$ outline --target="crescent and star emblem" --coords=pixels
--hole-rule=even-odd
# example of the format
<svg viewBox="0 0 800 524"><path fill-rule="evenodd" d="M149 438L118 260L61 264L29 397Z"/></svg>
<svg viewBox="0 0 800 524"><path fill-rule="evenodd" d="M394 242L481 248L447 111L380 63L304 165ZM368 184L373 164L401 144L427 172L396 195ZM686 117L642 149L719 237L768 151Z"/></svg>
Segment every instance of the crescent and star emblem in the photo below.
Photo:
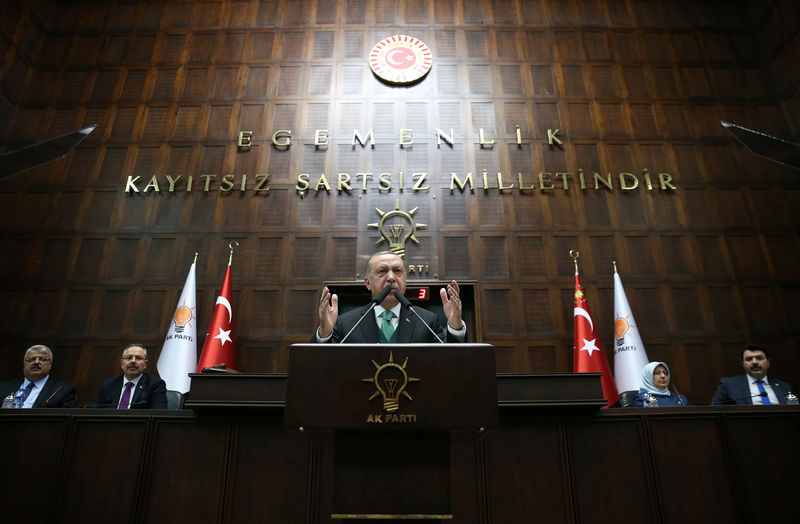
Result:
<svg viewBox="0 0 800 524"><path fill-rule="evenodd" d="M404 69L413 65L416 60L414 54L410 50L402 48L396 48L386 54L385 58L387 63L397 69Z"/></svg>
<svg viewBox="0 0 800 524"><path fill-rule="evenodd" d="M414 37L406 35L393 35L382 40L375 45L370 52L368 61L371 69L376 76L387 82L395 84L407 84L417 81L426 75L432 66L432 52L423 42Z"/></svg>
<svg viewBox="0 0 800 524"><path fill-rule="evenodd" d="M229 315L229 324L232 320L232 308L230 303L226 298L222 296L218 296L215 306L220 304L224 306L227 310Z"/></svg>
<svg viewBox="0 0 800 524"><path fill-rule="evenodd" d="M583 308L575 307L574 310L574 317L582 316L583 317L588 321L590 328L593 332L594 329L593 324L591 317L588 312L584 309Z"/></svg>
<svg viewBox="0 0 800 524"><path fill-rule="evenodd" d="M580 351L588 351L590 358L594 351L599 351L599 349L596 345L596 339L588 340L583 338L583 345L580 349ZM576 307L574 309L574 318L579 316L584 318L588 321L591 332L594 332L593 322L588 312L584 308Z"/></svg>

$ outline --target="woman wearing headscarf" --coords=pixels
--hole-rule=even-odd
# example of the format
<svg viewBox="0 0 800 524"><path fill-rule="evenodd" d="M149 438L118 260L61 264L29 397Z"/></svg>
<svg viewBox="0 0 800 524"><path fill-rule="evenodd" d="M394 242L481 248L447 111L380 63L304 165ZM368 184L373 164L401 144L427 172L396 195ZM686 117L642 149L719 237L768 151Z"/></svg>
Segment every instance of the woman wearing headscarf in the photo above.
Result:
<svg viewBox="0 0 800 524"><path fill-rule="evenodd" d="M658 401L658 407L671 406L688 406L688 401L685 396L669 390L670 379L670 372L666 363L662 362L650 362L643 369L641 388L634 402L634 407L641 407L645 405L646 401L646 395L653 395Z"/></svg>

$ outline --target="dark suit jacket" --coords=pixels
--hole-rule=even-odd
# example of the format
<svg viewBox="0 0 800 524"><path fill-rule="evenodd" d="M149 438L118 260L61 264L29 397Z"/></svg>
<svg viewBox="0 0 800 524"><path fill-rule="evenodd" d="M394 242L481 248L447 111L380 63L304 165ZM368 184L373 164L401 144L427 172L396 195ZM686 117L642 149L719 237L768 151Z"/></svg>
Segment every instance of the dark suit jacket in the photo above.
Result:
<svg viewBox="0 0 800 524"><path fill-rule="evenodd" d="M712 405L731 404L752 405L753 403L749 386L749 375L738 375L738 376L722 378L711 402ZM791 385L785 382L770 378L769 383L778 398L780 404L786 404L785 396L792 391Z"/></svg>
<svg viewBox="0 0 800 524"><path fill-rule="evenodd" d="M38 396L32 408L74 408L76 404L76 391L74 385L56 380L51 377L49 377ZM24 379L20 379L16 380L4 382L0 385L0 393L3 399L9 394L15 394L22 384Z"/></svg>
<svg viewBox="0 0 800 524"><path fill-rule="evenodd" d="M397 329L397 343L439 343L435 337L415 315L404 308L401 308L399 323ZM379 343L379 334L373 311L371 311L345 341L351 343ZM339 315L331 338L328 342L337 343L341 341L369 308L369 304L361 308ZM447 324L442 322L439 316L421 307L413 308L439 336L445 342L454 343L459 341L454 339L447 328ZM312 338L311 342L316 342L316 333Z"/></svg>
<svg viewBox="0 0 800 524"><path fill-rule="evenodd" d="M164 381L146 373L143 373L135 389L131 400L130 409L167 409L166 385ZM104 381L96 399L90 407L97 408L116 409L118 405L123 381L123 375Z"/></svg>

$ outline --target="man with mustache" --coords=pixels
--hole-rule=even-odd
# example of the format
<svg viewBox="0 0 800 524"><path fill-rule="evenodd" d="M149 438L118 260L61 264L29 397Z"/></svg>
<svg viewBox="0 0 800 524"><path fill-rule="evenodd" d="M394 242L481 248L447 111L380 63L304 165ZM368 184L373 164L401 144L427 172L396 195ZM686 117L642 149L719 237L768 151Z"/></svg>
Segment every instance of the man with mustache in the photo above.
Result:
<svg viewBox="0 0 800 524"><path fill-rule="evenodd" d="M74 408L76 403L75 386L64 382L58 381L49 376L53 359L52 349L44 345L33 345L26 350L23 361L23 371L24 379L9 381L0 384L0 394L4 399L10 395L22 400L22 408Z"/></svg>
<svg viewBox="0 0 800 524"><path fill-rule="evenodd" d="M404 261L394 253L386 251L373 254L367 263L364 283L375 300L388 283L393 289L380 304L374 308L374 314L364 319L345 341L354 343L438 343L436 337L421 323L417 317L402 307L393 293L397 289L402 295L406 289L406 275ZM368 309L369 305L338 315L338 297L324 287L318 307L319 326L312 342L340 342L350 331ZM413 308L444 342L463 342L466 338L466 326L461 317L462 309L458 284L453 280L447 287L439 290L447 322L445 326L436 314L421 308Z"/></svg>
<svg viewBox="0 0 800 524"><path fill-rule="evenodd" d="M729 404L756 405L766 405L785 404L787 395L792 391L791 384L775 379L768 379L767 374L770 367L770 361L766 349L760 346L749 345L744 348L742 355L742 364L746 374L732 377L722 378L711 403L712 405Z"/></svg>
<svg viewBox="0 0 800 524"><path fill-rule="evenodd" d="M147 352L143 345L136 343L125 346L119 364L124 375L104 381L96 399L91 407L125 410L130 409L167 409L166 385L164 381L144 372L147 365Z"/></svg>

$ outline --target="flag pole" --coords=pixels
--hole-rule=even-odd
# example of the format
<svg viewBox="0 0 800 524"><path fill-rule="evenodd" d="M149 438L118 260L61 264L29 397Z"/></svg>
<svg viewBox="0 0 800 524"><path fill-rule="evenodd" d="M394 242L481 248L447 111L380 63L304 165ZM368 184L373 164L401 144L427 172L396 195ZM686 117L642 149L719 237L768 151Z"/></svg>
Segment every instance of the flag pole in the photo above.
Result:
<svg viewBox="0 0 800 524"><path fill-rule="evenodd" d="M615 275L616 273L617 275L617 268L616 261L614 260L612 260L613 267Z"/></svg>
<svg viewBox="0 0 800 524"><path fill-rule="evenodd" d="M198 252L195 252L194 257L193 264L196 264L198 256Z"/></svg>

